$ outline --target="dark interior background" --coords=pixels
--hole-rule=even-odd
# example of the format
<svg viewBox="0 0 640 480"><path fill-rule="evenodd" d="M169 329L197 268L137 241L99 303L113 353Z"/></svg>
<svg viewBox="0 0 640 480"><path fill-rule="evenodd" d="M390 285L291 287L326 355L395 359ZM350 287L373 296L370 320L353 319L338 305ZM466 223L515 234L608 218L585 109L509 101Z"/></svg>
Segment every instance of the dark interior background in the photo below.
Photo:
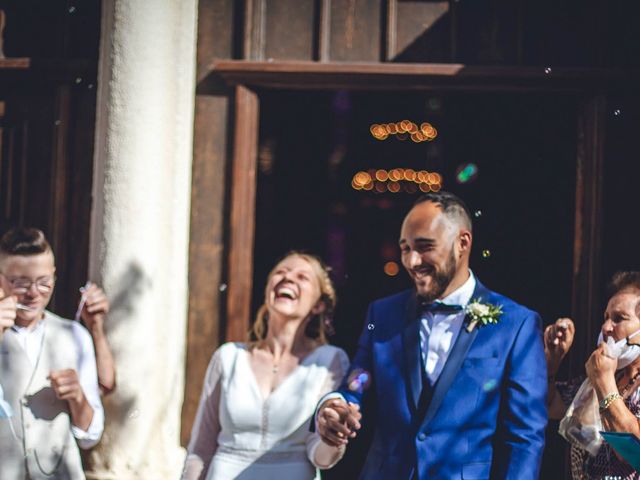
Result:
<svg viewBox="0 0 640 480"><path fill-rule="evenodd" d="M576 98L564 95L391 92L289 92L268 90L261 92L261 107L257 203L253 311L261 304L266 276L279 257L293 248L319 254L331 267L338 294L334 342L352 354L364 320L368 302L412 286L401 267L397 276L384 274L385 262L400 262L397 241L401 220L421 192L378 193L351 188L353 174L371 169L413 168L442 174L444 188L461 196L474 214L474 242L471 268L483 283L540 312L547 324L559 316L570 315L576 156ZM439 131L433 142L400 141L392 136L383 141L374 139L369 130L371 124L397 122L407 119L419 124L428 121ZM366 438L326 478L344 478L355 473L366 448ZM467 163L475 163L479 172L471 181L459 183L455 173ZM555 443L551 431L548 445L554 445L552 463L562 466L562 442Z"/></svg>
<svg viewBox="0 0 640 480"><path fill-rule="evenodd" d="M265 91L261 96L261 122L255 251L254 310L261 304L266 275L279 257L293 248L319 254L330 266L339 294L335 342L350 349L363 321L366 306L371 300L411 286L404 272L392 277L384 273L385 262L399 262L397 238L403 216L422 192L379 193L351 188L351 179L356 172L371 169L409 168L441 173L444 188L461 196L474 214L474 241L472 269L484 283L539 311L547 321L569 314L574 222L576 103L572 97L545 95L486 94L360 93L336 92L321 93ZM369 133L370 124L396 122L403 119L434 124L439 134L433 142L416 143L395 139L377 140ZM470 162L478 166L478 175L467 183L456 182L456 169Z"/></svg>

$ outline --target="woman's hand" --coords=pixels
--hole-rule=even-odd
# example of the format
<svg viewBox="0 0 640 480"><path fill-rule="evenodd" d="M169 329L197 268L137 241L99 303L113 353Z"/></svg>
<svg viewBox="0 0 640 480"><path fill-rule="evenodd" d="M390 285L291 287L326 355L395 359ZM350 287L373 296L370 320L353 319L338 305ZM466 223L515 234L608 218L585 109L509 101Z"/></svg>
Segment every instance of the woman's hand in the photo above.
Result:
<svg viewBox="0 0 640 480"><path fill-rule="evenodd" d="M617 390L615 378L615 373L618 363L617 358L610 356L608 350L607 345L603 342L598 347L590 356L585 365L586 372L593 386L604 395Z"/></svg>
<svg viewBox="0 0 640 480"><path fill-rule="evenodd" d="M545 328L544 335L544 348L548 371L549 375L555 375L562 360L572 346L575 332L574 324L570 318L559 318L555 323Z"/></svg>

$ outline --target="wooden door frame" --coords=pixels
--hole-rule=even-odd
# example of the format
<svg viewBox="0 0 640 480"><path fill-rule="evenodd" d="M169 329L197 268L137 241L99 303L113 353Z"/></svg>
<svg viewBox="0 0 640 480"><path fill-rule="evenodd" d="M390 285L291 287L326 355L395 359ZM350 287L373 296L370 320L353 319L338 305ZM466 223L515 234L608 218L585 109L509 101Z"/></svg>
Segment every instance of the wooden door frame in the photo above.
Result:
<svg viewBox="0 0 640 480"><path fill-rule="evenodd" d="M210 66L209 78L220 79L235 90L234 147L231 160L230 228L229 242L227 246L227 285L225 340L243 340L249 327L253 276L253 245L254 247L257 146L259 125L259 99L256 88L280 88L293 90L415 90L460 91L460 92L547 92L579 96L574 237L573 276L572 276L572 315L586 325L594 325L600 300L602 263L599 253L602 238L602 173L603 173L606 94L613 89L629 83L630 77L622 71L578 68L550 69L536 67L469 67L455 64L367 64L365 63L219 61ZM590 327L582 329L586 342L576 342L578 350L574 356L580 359L585 353L579 344L587 344L586 339L593 335Z"/></svg>

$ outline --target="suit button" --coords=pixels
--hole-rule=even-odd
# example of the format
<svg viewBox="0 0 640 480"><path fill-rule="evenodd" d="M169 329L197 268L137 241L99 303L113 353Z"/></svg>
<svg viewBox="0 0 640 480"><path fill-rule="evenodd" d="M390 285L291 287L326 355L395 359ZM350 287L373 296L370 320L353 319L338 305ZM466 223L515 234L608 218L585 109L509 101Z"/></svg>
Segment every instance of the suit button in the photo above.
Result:
<svg viewBox="0 0 640 480"><path fill-rule="evenodd" d="M427 437L425 433L421 432L418 435L418 440L420 441L424 441L426 438Z"/></svg>

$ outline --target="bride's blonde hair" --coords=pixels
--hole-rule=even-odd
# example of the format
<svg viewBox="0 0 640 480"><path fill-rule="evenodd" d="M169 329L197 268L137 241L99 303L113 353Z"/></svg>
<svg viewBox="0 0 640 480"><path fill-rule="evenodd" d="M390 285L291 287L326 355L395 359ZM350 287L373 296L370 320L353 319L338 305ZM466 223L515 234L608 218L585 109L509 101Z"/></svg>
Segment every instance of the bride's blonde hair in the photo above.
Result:
<svg viewBox="0 0 640 480"><path fill-rule="evenodd" d="M324 308L321 312L314 314L308 322L305 329L305 335L310 338L321 344L326 344L328 335L333 333L331 324L336 303L336 295L334 287L329 275L329 270L318 256L310 254L296 251L292 251L283 256L276 264L267 277L267 285L265 288L265 298L267 297L269 280L274 274L278 265L283 261L291 257L297 257L303 259L311 266L316 279L320 288L320 296L319 301L324 304ZM249 333L251 342L259 342L265 339L268 331L268 312L266 304L264 302L257 312L255 321Z"/></svg>

